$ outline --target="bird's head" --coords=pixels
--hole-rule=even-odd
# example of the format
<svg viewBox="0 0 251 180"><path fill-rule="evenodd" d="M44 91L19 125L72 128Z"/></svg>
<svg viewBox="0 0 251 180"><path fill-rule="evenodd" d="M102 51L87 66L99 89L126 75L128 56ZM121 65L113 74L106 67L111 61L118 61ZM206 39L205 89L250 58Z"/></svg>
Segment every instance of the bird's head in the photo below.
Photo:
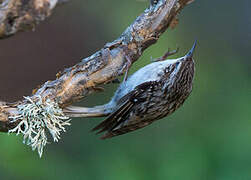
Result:
<svg viewBox="0 0 251 180"><path fill-rule="evenodd" d="M166 68L166 75L165 77L169 79L169 83L174 84L180 84L181 86L187 84L191 84L193 80L194 72L194 65L193 56L197 42L195 41L192 48L191 49L186 55L180 58L175 59L171 60L166 60L167 63L168 61L168 65Z"/></svg>

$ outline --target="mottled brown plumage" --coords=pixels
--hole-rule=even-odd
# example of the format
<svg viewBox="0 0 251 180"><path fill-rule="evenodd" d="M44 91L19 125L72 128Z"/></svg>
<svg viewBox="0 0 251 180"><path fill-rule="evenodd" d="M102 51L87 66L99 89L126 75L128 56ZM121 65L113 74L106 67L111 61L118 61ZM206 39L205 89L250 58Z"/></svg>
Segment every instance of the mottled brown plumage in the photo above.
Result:
<svg viewBox="0 0 251 180"><path fill-rule="evenodd" d="M152 81L144 82L138 85L130 92L124 96L116 103L117 109L109 115L109 117L92 130L99 130L98 134L102 132L108 132L101 138L108 138L130 132L135 130L146 126L157 120L162 118L170 114L182 105L192 91L192 84L194 73L194 64L191 51L190 56L186 56L182 58L178 61L163 68L159 75L159 79L156 81ZM147 71L143 73L152 73L151 71L149 72ZM176 67L180 65L179 69ZM150 69L153 71L155 69Z"/></svg>
<svg viewBox="0 0 251 180"><path fill-rule="evenodd" d="M99 106L88 110L87 116L93 116L102 114L105 115L109 115L106 119L93 129L99 133L106 132L102 137L103 139L127 133L144 127L159 119L163 118L172 113L182 105L192 91L192 86L194 74L194 62L192 57L196 42L188 54L181 58L170 60L165 60L161 58L156 62L150 64L142 68L129 77L126 81L122 83L109 103L103 106ZM86 109L82 108L76 109L72 108L71 111L78 115L85 114Z"/></svg>

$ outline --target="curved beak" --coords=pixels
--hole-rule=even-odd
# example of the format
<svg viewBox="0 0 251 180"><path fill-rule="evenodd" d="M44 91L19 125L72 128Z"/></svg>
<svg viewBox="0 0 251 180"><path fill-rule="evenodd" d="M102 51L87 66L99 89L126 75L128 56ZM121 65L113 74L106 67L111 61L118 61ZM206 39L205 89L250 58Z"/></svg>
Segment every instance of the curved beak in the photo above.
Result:
<svg viewBox="0 0 251 180"><path fill-rule="evenodd" d="M192 58L193 56L193 54L195 50L197 44L197 40L195 40L195 41L192 48L191 49L186 55L186 58Z"/></svg>

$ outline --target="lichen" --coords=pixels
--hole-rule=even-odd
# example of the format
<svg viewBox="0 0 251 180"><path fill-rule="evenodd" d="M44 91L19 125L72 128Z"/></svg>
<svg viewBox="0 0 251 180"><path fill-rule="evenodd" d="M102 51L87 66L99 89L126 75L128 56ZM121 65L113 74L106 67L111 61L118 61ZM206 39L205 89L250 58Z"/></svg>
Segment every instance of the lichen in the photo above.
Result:
<svg viewBox="0 0 251 180"><path fill-rule="evenodd" d="M61 131L65 132L65 126L70 125L70 121L69 117L65 116L62 110L57 103L49 99L43 101L41 97L37 95L37 98L24 97L26 100L26 102L18 106L19 115L10 118L12 123L19 122L17 126L9 131L9 133L16 133L16 135L23 134L23 143L31 146L33 150L37 150L40 157L42 156L43 150L48 142L47 131L48 131L52 138L54 142L59 142Z"/></svg>

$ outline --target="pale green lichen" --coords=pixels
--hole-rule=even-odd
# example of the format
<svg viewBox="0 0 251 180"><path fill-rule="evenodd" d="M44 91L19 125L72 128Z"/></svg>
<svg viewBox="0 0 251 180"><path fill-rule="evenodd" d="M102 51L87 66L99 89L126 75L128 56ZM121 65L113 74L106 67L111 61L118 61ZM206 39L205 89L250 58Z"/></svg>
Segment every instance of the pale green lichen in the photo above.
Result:
<svg viewBox="0 0 251 180"><path fill-rule="evenodd" d="M19 122L17 126L9 131L9 133L16 133L17 135L22 134L23 136L23 143L31 146L33 151L37 149L40 158L42 155L43 149L48 142L48 140L46 132L48 131L52 137L54 142L58 142L60 135L61 131L65 132L65 126L70 125L70 121L69 117L65 116L62 110L57 103L48 99L44 102L41 97L38 95L35 101L28 97L24 97L27 101L27 102L18 106L19 115L10 118L12 123Z"/></svg>

